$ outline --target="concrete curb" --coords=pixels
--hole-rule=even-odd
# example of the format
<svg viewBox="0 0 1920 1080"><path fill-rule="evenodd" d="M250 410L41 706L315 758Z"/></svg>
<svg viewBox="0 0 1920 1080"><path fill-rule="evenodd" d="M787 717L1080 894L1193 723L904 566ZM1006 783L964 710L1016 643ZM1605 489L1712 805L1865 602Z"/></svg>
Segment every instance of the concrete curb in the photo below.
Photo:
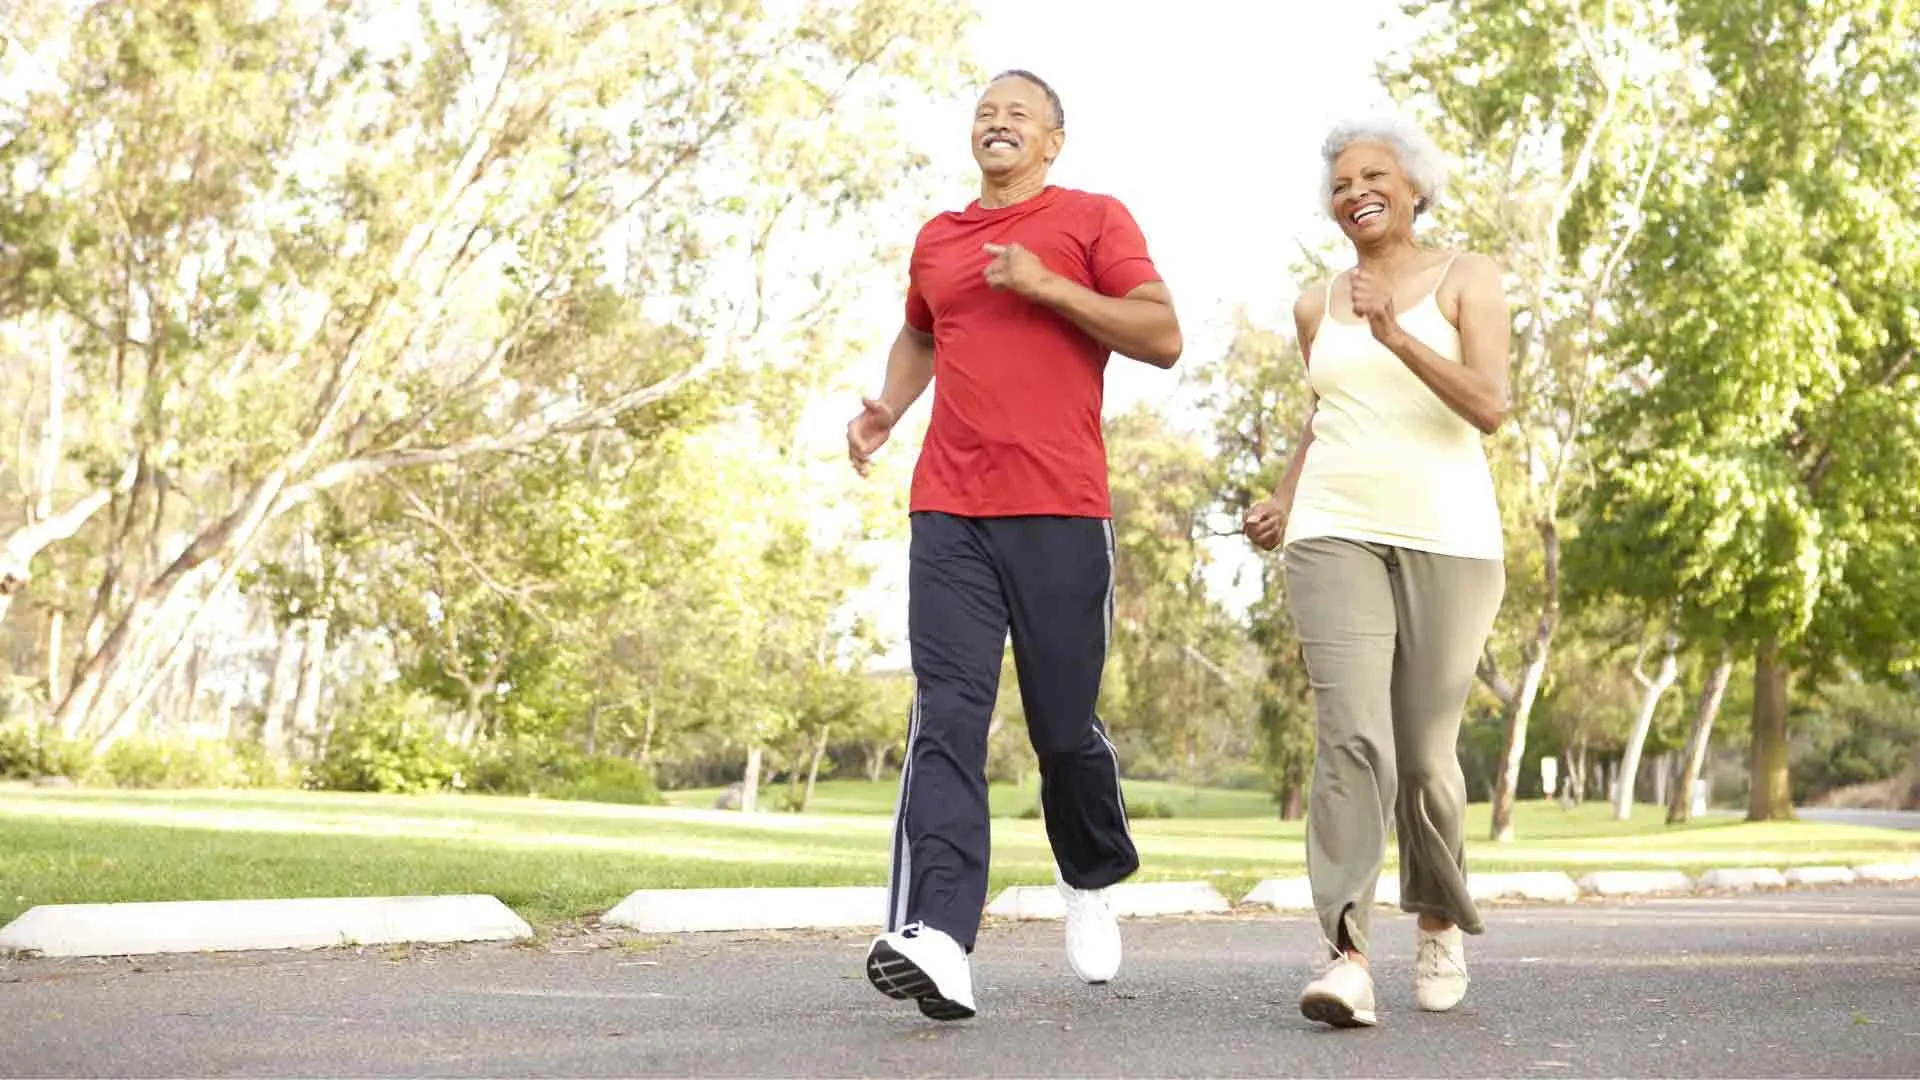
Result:
<svg viewBox="0 0 1920 1080"><path fill-rule="evenodd" d="M1793 867L1786 870L1783 876L1788 885L1852 885L1858 880L1858 876L1852 868L1841 866L1815 866L1813 867Z"/></svg>
<svg viewBox="0 0 1920 1080"><path fill-rule="evenodd" d="M1858 881L1874 883L1900 883L1920 880L1920 861L1902 864L1896 863L1871 864L1853 867Z"/></svg>
<svg viewBox="0 0 1920 1080"><path fill-rule="evenodd" d="M1705 871L1698 880L1699 888L1707 890L1722 890L1745 891L1761 888L1784 888L1789 884L1781 870L1766 868L1718 868Z"/></svg>
<svg viewBox="0 0 1920 1080"><path fill-rule="evenodd" d="M0 930L0 950L51 956L109 956L166 953L325 948L360 945L516 940L532 937L530 925L491 895L433 896L154 902L36 906Z"/></svg>
<svg viewBox="0 0 1920 1080"><path fill-rule="evenodd" d="M1521 899L1548 902L1572 902L1579 898L1580 890L1571 877L1562 872L1518 872L1480 875L1470 874L1468 880L1469 894L1474 900Z"/></svg>
<svg viewBox="0 0 1920 1080"><path fill-rule="evenodd" d="M1570 877L1561 872L1520 872L1469 876L1469 889L1475 900L1522 899L1546 902L1570 902L1578 898L1579 891ZM1241 904L1267 906L1279 911L1312 911L1315 907L1308 878L1299 876L1263 880L1242 898ZM1376 906L1397 907L1401 898L1397 876L1382 876L1376 888Z"/></svg>
<svg viewBox="0 0 1920 1080"><path fill-rule="evenodd" d="M1166 915L1226 913L1233 907L1212 885L1202 882L1121 883L1108 889L1107 896L1115 914L1124 917L1146 917ZM1055 886L1013 886L1002 891L985 910L987 915L1017 919L1061 919L1065 917L1065 902Z"/></svg>
<svg viewBox="0 0 1920 1080"><path fill-rule="evenodd" d="M1678 871L1656 871L1604 870L1590 873L1579 879L1578 886L1583 894L1605 897L1621 897L1691 892L1695 884L1687 875Z"/></svg>
<svg viewBox="0 0 1920 1080"><path fill-rule="evenodd" d="M601 918L601 922L649 933L664 933L881 927L887 922L887 888L878 886L729 888L635 891Z"/></svg>

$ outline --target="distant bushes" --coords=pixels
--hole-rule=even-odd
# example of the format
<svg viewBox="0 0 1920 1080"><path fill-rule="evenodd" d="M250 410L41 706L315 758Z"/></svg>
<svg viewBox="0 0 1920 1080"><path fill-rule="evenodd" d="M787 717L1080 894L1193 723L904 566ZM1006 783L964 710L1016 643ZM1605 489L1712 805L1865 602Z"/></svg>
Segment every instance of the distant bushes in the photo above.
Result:
<svg viewBox="0 0 1920 1080"><path fill-rule="evenodd" d="M78 742L63 739L51 732L23 722L0 723L0 779L14 780L62 777L77 781L84 776L90 763L90 756L86 747Z"/></svg>
<svg viewBox="0 0 1920 1080"><path fill-rule="evenodd" d="M304 786L313 789L391 793L467 792L644 805L663 802L649 769L625 758L587 755L566 745L530 736L486 741L468 749L446 740L441 723L418 698L392 696L376 700L335 726L320 757L304 768L272 759L258 743L136 737L117 740L95 755L89 746L20 722L0 723L0 780L38 780L57 777L83 786L137 789L219 789Z"/></svg>
<svg viewBox="0 0 1920 1080"><path fill-rule="evenodd" d="M143 789L238 788L290 785L297 777L296 770L271 760L258 745L210 739L187 740L134 737L118 740L96 756L85 742L64 739L53 733L23 724L0 725L0 780L60 778L88 786Z"/></svg>
<svg viewBox="0 0 1920 1080"><path fill-rule="evenodd" d="M466 749L448 741L431 702L415 696L388 695L375 699L333 729L322 757L308 769L307 786L327 790L405 793L452 791L647 805L662 802L650 771L630 759L588 755L563 744L534 736L497 738Z"/></svg>
<svg viewBox="0 0 1920 1080"><path fill-rule="evenodd" d="M1176 813L1173 804L1161 799L1147 799L1137 800L1129 799L1125 801L1128 820L1135 821L1176 818ZM1043 809L1037 802L1018 813L1018 818L1025 820L1037 820L1043 818Z"/></svg>

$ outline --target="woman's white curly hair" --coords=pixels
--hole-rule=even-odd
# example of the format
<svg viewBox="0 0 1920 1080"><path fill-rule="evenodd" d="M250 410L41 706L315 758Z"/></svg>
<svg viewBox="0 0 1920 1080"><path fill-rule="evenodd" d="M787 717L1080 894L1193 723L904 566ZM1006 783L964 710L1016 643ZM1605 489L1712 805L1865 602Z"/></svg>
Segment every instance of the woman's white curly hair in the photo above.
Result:
<svg viewBox="0 0 1920 1080"><path fill-rule="evenodd" d="M1322 147L1324 175L1321 191L1323 210L1332 215L1332 175L1336 160L1347 148L1359 143L1383 144L1392 150L1416 193L1415 215L1421 215L1430 210L1441 194L1447 179L1447 163L1438 148L1418 125L1398 114L1382 113L1341 122L1328 133Z"/></svg>

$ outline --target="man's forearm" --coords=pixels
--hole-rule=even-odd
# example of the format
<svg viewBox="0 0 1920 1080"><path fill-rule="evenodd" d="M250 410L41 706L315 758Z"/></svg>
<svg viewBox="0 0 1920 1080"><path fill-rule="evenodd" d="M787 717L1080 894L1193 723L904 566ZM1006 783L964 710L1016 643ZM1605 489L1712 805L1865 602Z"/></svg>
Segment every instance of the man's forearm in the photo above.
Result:
<svg viewBox="0 0 1920 1080"><path fill-rule="evenodd" d="M886 374L880 400L892 413L896 420L910 408L926 389L933 377L934 350L931 335L921 335L910 327L902 327L889 352Z"/></svg>
<svg viewBox="0 0 1920 1080"><path fill-rule="evenodd" d="M1050 277L1035 299L1066 317L1097 342L1113 352L1163 368L1171 368L1180 355L1184 344L1173 305L1159 298L1109 297L1060 276Z"/></svg>

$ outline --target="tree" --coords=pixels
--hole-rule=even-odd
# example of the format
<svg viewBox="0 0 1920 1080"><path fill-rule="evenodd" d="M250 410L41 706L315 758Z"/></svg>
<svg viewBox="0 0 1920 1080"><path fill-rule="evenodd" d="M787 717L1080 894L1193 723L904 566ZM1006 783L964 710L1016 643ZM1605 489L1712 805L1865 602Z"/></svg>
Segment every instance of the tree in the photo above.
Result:
<svg viewBox="0 0 1920 1080"><path fill-rule="evenodd" d="M1110 420L1105 429L1111 464L1115 543L1115 612L1111 656L1102 688L1102 708L1134 747L1149 750L1157 767L1136 757L1128 766L1136 775L1153 770L1195 784L1218 777L1227 764L1243 760L1249 749L1245 722L1259 666L1251 664L1244 636L1207 587L1207 524L1215 495L1215 466L1198 438L1172 430L1163 414L1143 405Z"/></svg>
<svg viewBox="0 0 1920 1080"><path fill-rule="evenodd" d="M1620 782L1612 797L1614 820L1631 820L1635 784L1643 751L1661 700L1678 679L1680 642L1678 635L1669 630L1663 633L1659 651L1660 661L1654 672L1649 675L1644 669L1645 648L1635 659L1632 673L1642 692L1640 704L1633 727L1627 738L1620 768Z"/></svg>
<svg viewBox="0 0 1920 1080"><path fill-rule="evenodd" d="M277 8L226 0L135 4L21 4L8 63L31 63L51 79L0 79L0 304L70 328L67 400L61 482L70 499L6 537L9 555L49 558L96 583L75 677L56 708L66 732L102 737L142 711L252 560L282 544L288 515L315 500L402 470L446 466L606 431L725 368L763 365L831 321L845 299L838 246L788 243L810 228L862 231L856 212L880 206L922 164L877 114L899 87L941 85L956 75L960 6L875 0L765 12L736 5L348 4Z"/></svg>
<svg viewBox="0 0 1920 1080"><path fill-rule="evenodd" d="M1291 338L1250 325L1242 314L1225 357L1204 370L1201 402L1211 422L1219 473L1216 482L1214 535L1237 536L1245 510L1275 492L1308 412L1310 397L1299 347ZM1314 754L1314 711L1300 646L1285 602L1284 571L1279 558L1265 557L1259 563L1260 595L1247 612L1249 642L1257 649L1261 674L1253 699L1253 716L1265 773L1284 818L1302 817Z"/></svg>
<svg viewBox="0 0 1920 1080"><path fill-rule="evenodd" d="M1611 346L1632 362L1633 393L1616 401L1601 420L1609 449L1582 539L1622 595L1678 605L1690 638L1728 644L1755 657L1751 820L1791 817L1787 722L1796 677L1828 675L1843 658L1880 677L1914 667L1920 630L1920 394L1912 356L1920 331L1920 197L1911 183L1885 184L1886 176L1920 176L1920 140L1909 123L1920 98L1919 16L1907 7L1864 1L1817 8L1759 0L1699 0L1682 8L1682 25L1699 39L1711 92L1688 118L1706 147L1649 201L1649 222L1634 248Z"/></svg>
<svg viewBox="0 0 1920 1080"><path fill-rule="evenodd" d="M1389 59L1381 73L1389 88L1435 116L1437 141L1458 151L1463 172L1438 217L1447 237L1504 261L1516 323L1512 420L1491 449L1508 527L1509 591L1498 630L1481 667L1481 681L1502 701L1506 745L1495 788L1492 829L1495 840L1510 839L1530 714L1543 686L1561 617L1563 521L1569 500L1589 475L1584 440L1610 364L1603 337L1627 247L1643 223L1642 204L1674 148L1677 105L1687 97L1671 13L1666 4L1575 0L1471 0L1409 7L1430 11L1430 23L1406 55ZM1518 640L1516 678L1506 676L1496 642Z"/></svg>

